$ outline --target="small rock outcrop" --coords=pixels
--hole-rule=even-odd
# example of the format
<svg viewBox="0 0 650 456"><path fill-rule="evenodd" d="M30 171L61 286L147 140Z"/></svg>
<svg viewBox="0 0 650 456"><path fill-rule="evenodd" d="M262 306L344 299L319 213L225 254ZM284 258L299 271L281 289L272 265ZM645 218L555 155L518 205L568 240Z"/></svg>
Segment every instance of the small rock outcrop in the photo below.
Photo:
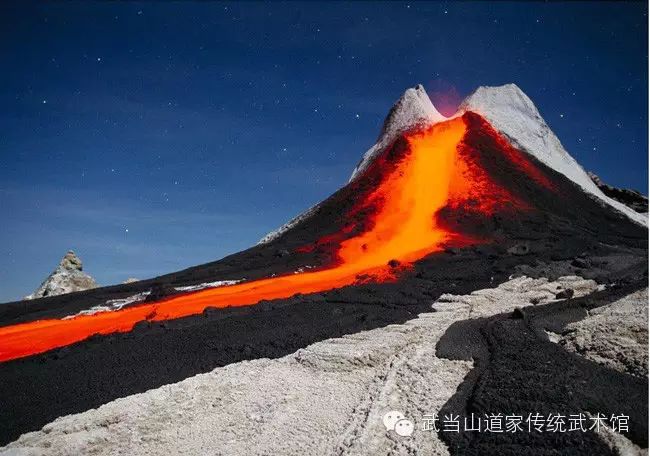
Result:
<svg viewBox="0 0 650 456"><path fill-rule="evenodd" d="M636 190L630 189L623 189L611 186L603 182L601 178L592 172L588 172L587 174L600 190L607 196L627 206L636 212L641 213L648 213L648 198Z"/></svg>
<svg viewBox="0 0 650 456"><path fill-rule="evenodd" d="M35 292L25 297L24 299L35 299L50 296L58 295L95 288L98 286L93 278L83 272L83 267L81 259L71 250L65 254L58 266L45 280Z"/></svg>

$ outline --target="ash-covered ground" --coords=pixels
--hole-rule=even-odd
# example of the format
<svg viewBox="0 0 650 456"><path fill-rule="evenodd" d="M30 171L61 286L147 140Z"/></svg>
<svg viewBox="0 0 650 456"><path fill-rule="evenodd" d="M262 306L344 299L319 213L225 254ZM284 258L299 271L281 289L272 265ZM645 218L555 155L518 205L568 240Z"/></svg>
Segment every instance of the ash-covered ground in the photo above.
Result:
<svg viewBox="0 0 650 456"><path fill-rule="evenodd" d="M7 443L60 417L94 408L118 398L136 394L240 361L285 356L316 342L412 320L420 313L431 311L431 304L445 293L463 294L504 283L515 273L551 279L574 274L608 286L605 295L611 297L621 289L641 289L647 282L647 229L607 207L560 174L529 158L530 162L551 184L552 191L538 184L513 163L482 118L471 113L464 116L471 129L464 141L464 152L500 186L530 204L532 210L500 212L486 219L468 207L443 210L439 218L446 226L488 241L474 246L449 248L420 260L395 283L365 284L237 308L208 309L199 315L162 322L141 322L132 332L92 337L77 344L0 364L1 443ZM61 318L115 299L150 290L149 300L157 300L178 292L177 287L219 280L249 280L332 264L336 243L356 232L342 230L352 221L357 230L362 230L368 214L354 212L355 221L348 217L359 198L375 189L382 172L404 153L405 142L398 140L364 174L326 200L311 215L278 238L215 262L146 281L37 300L7 304L0 308L1 326L44 318ZM538 355L550 360L544 372L532 371L538 385L543 377L565 378L571 355L562 348L530 336L529 318L503 320L506 333L520 340L509 349L518 351L522 364ZM623 374L586 360L579 367L582 376L595 373L609 380L586 384L587 392L562 405L583 407L613 384ZM480 454L504 454L501 444L470 441L459 444L449 441L451 450L480 448ZM552 448L580 448L592 455L602 451L600 440L564 440ZM493 367L507 377L507 369L521 369L515 361L495 367L478 365L466 381L467 389L483 378L480 373ZM641 436L648 431L638 421L630 439L641 445L647 444ZM642 398L644 388L631 379L626 391ZM459 396L447 406L471 408L471 402ZM523 385L522 394L533 385ZM513 391L513 405L519 398Z"/></svg>
<svg viewBox="0 0 650 456"><path fill-rule="evenodd" d="M458 328L467 325L481 329L486 321L502 322L534 311L536 324L555 330L580 314L606 308L619 314L648 306L636 292L603 307L597 307L610 297L627 293L625 287L609 290L593 281L570 275L554 281L522 277L466 295L443 294L428 311L403 324L393 325L318 342L285 357L240 362L166 386L110 402L100 408L61 418L45 426L42 431L26 434L3 450L7 454L33 455L120 454L285 454L398 455L419 454L438 455L465 454L466 448L445 445L450 436L423 428L428 415L449 407L471 383L478 369L486 365L485 360L452 360L440 352L442 344L457 352L484 345L483 335L471 330L472 338L459 337ZM623 435L604 431L573 432L571 439L549 436L545 439L508 435L481 445L479 454L644 454L639 447ZM514 398L506 406L521 405L522 394L546 396L542 388L559 383L550 376L514 375L516 388L497 397ZM391 410L399 410L417 426L412 435L405 438L384 427L382 417ZM598 372L598 366L576 356L569 369L586 369L585 373ZM525 353L526 374L534 374L547 366L535 366L535 353ZM475 405L485 403L493 389L473 395ZM636 393L629 378L623 376L626 393ZM526 346L531 338L523 337L523 344L513 343L513 348ZM584 400L590 391L580 388L579 398ZM620 404L630 406L633 397L621 399ZM488 364L492 371L500 362ZM553 397L554 404L566 398ZM570 387L576 389L583 385L571 383ZM535 343L544 344L543 335ZM606 404L613 398L601 398ZM588 378L590 385L598 379Z"/></svg>

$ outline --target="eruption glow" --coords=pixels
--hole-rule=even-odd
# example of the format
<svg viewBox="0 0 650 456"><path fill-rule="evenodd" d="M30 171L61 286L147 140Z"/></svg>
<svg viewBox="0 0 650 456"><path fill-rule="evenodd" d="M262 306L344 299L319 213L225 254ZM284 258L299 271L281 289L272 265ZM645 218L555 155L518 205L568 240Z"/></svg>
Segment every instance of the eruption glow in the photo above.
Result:
<svg viewBox="0 0 650 456"><path fill-rule="evenodd" d="M365 231L341 242L338 247L336 263L324 269L263 279L189 293L155 302L135 305L119 310L88 315L80 315L73 318L40 320L0 327L0 362L32 355L77 342L96 334L106 334L131 331L136 323L144 320L157 321L178 318L201 313L207 308L251 305L263 300L287 298L298 293L304 294L324 291L357 283L361 275L379 282L395 280L397 263L405 267L451 243L467 244L475 241L466 236L451 232L438 224L436 215L441 208L459 206L469 199L480 201L473 209L487 215L494 209L494 201L501 200L514 201L506 191L493 184L487 175L461 153L467 126L463 118L456 118L435 125L425 131L408 135L408 151L372 192L360 203L360 207L375 208Z"/></svg>

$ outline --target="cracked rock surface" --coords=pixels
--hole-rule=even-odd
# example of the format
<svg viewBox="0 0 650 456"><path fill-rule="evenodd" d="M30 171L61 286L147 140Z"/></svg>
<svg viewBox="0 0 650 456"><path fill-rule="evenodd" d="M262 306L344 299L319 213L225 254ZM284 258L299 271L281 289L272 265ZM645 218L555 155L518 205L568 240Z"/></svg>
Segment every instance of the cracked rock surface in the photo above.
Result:
<svg viewBox="0 0 650 456"><path fill-rule="evenodd" d="M39 431L26 434L0 451L4 455L76 455L80 454L115 455L215 454L219 455L258 454L288 455L307 454L367 455L450 454L435 432L422 430L423 415L437 412L454 393L472 367L472 362L436 358L436 344L451 324L459 320L489 316L530 305L532 299L545 302L554 301L558 291L570 289L579 297L598 289L596 282L575 277L563 277L555 281L519 277L491 289L478 290L468 295L445 294L433 304L433 310L405 323L318 342L285 357L273 360L263 359L236 363L143 393L115 400L96 409L59 418ZM416 425L411 437L401 437L383 427L382 416L390 410L399 410Z"/></svg>
<svg viewBox="0 0 650 456"><path fill-rule="evenodd" d="M593 361L619 371L642 377L648 377L648 288L631 294L610 304L590 310L588 317L583 320L569 324L559 343L568 350L578 353Z"/></svg>

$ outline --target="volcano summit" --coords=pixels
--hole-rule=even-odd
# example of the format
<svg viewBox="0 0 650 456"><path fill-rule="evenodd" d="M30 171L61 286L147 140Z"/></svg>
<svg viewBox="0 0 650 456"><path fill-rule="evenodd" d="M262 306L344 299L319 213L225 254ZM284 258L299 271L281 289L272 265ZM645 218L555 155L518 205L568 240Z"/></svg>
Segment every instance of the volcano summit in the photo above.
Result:
<svg viewBox="0 0 650 456"><path fill-rule="evenodd" d="M345 187L261 240L257 246L215 262L138 282L0 306L0 401L4 409L0 432L4 445L32 430L7 448L60 455L73 434L77 452L161 454L178 451L224 453L252 452L280 454L403 454L416 443L436 454L542 454L561 450L576 454L613 454L621 448L647 448L647 411L637 406L647 402L647 387L638 368L627 371L619 366L647 364L647 348L626 351L626 362L605 362L612 353L594 353L566 336L575 323L584 331L592 310L624 302L631 315L647 319L647 303L638 304L647 285L647 217L604 195L553 134L529 98L514 84L480 88L464 101L456 114L447 119L437 111L421 86L407 90L390 111L376 144L367 151ZM423 432L421 414L551 414L625 414L630 420L629 429L609 438L592 430L554 435ZM223 429L196 441L190 436L211 434L203 427L211 415L187 393L197 388L210 391L214 416L244 414L249 420L277 425L296 416L305 423L282 438L254 439L243 429ZM419 428L406 440L381 430L370 419L398 408L408 410ZM179 435L156 446L129 443L154 438L152 429L169 424ZM381 349L373 341L388 340L391 328L425 328L423 332L398 329L410 342ZM341 403L324 400L314 418L304 412L320 394L336 395ZM416 374L431 371L439 388L429 389ZM178 382L172 400L162 400L164 385ZM165 418L179 407L196 419ZM413 380L408 388L395 388L395 375ZM146 416L132 410L134 403L157 410ZM317 427L329 430L316 442L308 433ZM259 371L278 378L274 387L259 378ZM117 431L106 435L99 422L109 422ZM256 384L271 387L263 396L255 396ZM217 379L209 383L200 374L209 372ZM243 361L270 358L261 365ZM341 350L352 339L359 344ZM306 390L297 385L304 375ZM85 410L107 404L93 413ZM52 423L58 417L81 413Z"/></svg>

